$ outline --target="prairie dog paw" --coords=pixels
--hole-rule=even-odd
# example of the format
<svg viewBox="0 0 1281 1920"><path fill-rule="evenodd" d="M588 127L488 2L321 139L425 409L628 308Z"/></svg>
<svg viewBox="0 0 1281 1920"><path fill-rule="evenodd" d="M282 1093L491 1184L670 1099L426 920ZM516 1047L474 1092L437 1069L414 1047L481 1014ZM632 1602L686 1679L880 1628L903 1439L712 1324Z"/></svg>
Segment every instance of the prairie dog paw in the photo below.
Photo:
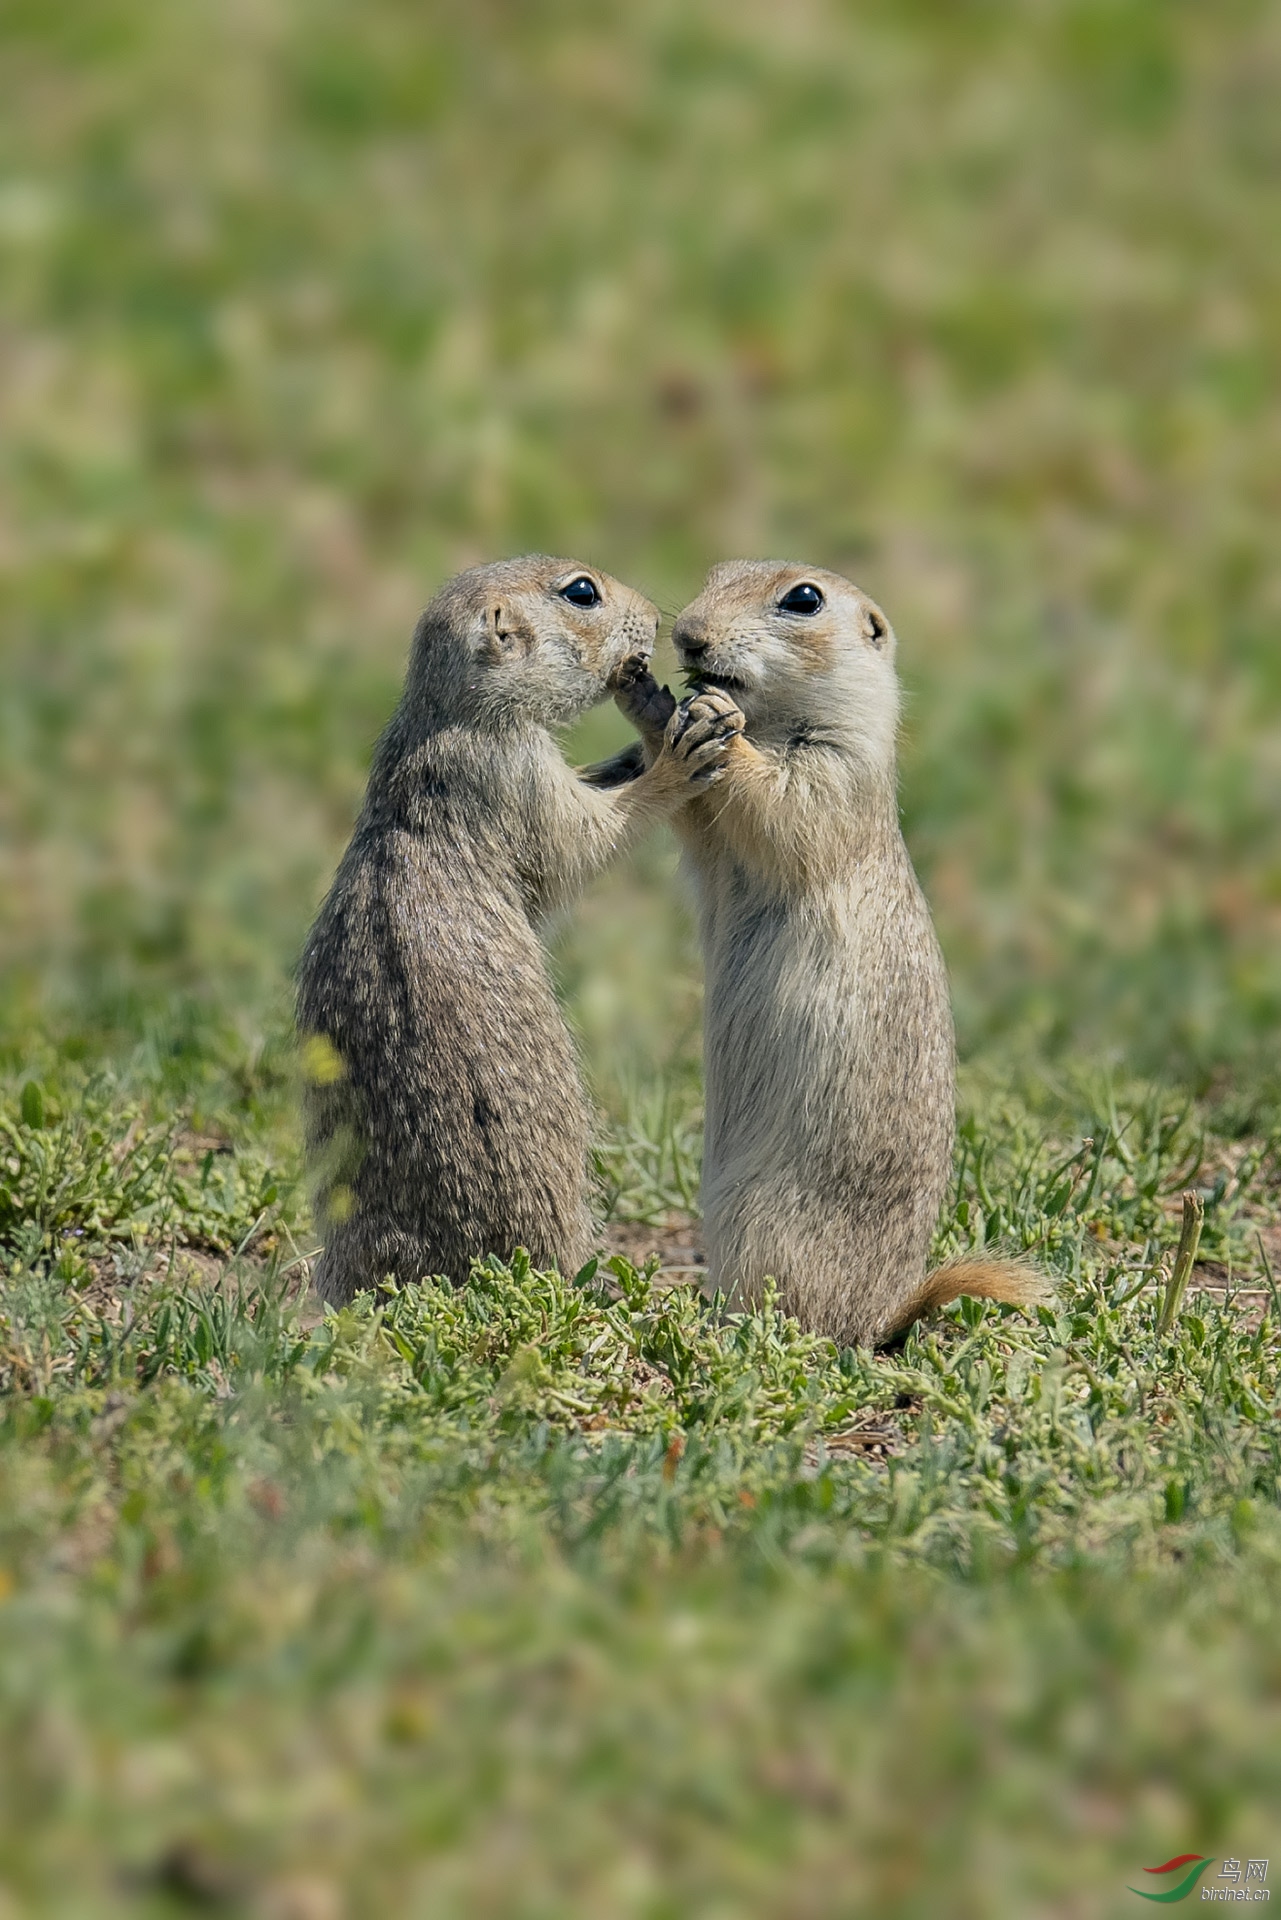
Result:
<svg viewBox="0 0 1281 1920"><path fill-rule="evenodd" d="M675 699L667 687L657 683L645 659L638 658L625 663L619 674L615 688L615 703L624 716L643 733L661 734L678 709Z"/></svg>
<svg viewBox="0 0 1281 1920"><path fill-rule="evenodd" d="M682 771L696 784L710 784L719 778L724 770L723 762L730 747L745 725L744 716L729 695L721 692L705 692L695 696L680 706L666 728L666 742Z"/></svg>

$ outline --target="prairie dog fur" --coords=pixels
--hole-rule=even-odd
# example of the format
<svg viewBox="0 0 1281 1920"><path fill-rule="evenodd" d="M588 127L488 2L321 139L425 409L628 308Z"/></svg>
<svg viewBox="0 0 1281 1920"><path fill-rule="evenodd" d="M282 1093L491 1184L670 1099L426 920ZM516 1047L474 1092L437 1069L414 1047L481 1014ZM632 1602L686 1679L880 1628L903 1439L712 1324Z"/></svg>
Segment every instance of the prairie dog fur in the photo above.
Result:
<svg viewBox="0 0 1281 1920"><path fill-rule="evenodd" d="M697 741L732 724L717 785L685 806L675 823L696 879L706 973L705 1029L706 1119L703 1206L710 1281L740 1303L751 1303L773 1275L785 1310L841 1343L881 1344L899 1337L925 1310L966 1292L1025 1305L1046 1291L1036 1275L1012 1262L964 1260L926 1275L930 1239L949 1180L954 1133L955 1056L948 983L932 922L900 831L896 791L896 738L899 714L894 635L883 613L849 581L824 570L770 562L735 562L713 568L703 593L679 616L673 635L679 658L699 691L687 729Z"/></svg>
<svg viewBox="0 0 1281 1920"><path fill-rule="evenodd" d="M714 770L724 746L714 737L661 744L651 767L631 784L607 790L568 768L549 729L563 725L642 674L656 635L657 611L646 599L598 570L574 561L533 555L474 569L449 582L420 616L402 698L376 749L361 816L301 957L296 1012L304 1070L306 1135L325 1247L314 1277L321 1298L338 1305L390 1275L409 1282L428 1274L464 1281L474 1257L526 1247L535 1263L573 1273L589 1256L596 1235L585 1195L590 1116L570 1038L555 1000L535 926L570 898L639 829L670 812Z"/></svg>

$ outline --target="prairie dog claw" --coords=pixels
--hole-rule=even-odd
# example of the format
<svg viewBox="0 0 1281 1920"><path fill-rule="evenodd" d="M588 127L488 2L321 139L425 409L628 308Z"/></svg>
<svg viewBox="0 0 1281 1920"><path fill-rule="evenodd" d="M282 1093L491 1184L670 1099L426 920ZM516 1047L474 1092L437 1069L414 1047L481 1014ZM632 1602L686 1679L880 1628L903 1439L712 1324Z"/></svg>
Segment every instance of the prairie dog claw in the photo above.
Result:
<svg viewBox="0 0 1281 1920"><path fill-rule="evenodd" d="M692 784L702 786L712 784L722 776L726 753L745 726L744 716L730 697L722 693L697 694L678 708L667 725L666 743Z"/></svg>
<svg viewBox="0 0 1281 1920"><path fill-rule="evenodd" d="M677 703L669 688L658 683L650 670L648 661L638 656L620 669L615 686L615 704L625 717L643 733L661 734L677 710Z"/></svg>

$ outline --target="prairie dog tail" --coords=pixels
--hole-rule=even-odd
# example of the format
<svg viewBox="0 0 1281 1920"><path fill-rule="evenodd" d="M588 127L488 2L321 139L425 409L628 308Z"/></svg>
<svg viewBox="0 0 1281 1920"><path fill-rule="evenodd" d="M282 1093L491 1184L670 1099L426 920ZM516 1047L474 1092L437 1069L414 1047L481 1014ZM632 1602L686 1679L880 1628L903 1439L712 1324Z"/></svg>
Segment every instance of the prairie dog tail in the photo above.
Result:
<svg viewBox="0 0 1281 1920"><path fill-rule="evenodd" d="M915 1293L898 1308L893 1321L876 1340L877 1347L900 1345L913 1324L928 1312L967 1295L1026 1308L1049 1303L1054 1291L1048 1279L1030 1264L1017 1260L974 1257L950 1261L929 1273Z"/></svg>

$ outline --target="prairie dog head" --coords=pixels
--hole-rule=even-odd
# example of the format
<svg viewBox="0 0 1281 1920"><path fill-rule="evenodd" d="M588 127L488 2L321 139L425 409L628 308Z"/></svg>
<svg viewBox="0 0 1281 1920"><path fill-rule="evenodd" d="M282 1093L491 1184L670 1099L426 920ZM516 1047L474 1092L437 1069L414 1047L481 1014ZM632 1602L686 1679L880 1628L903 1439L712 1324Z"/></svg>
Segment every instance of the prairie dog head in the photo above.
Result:
<svg viewBox="0 0 1281 1920"><path fill-rule="evenodd" d="M745 715L749 737L781 741L802 731L847 748L866 769L892 772L899 707L894 635L882 611L849 580L824 569L770 561L735 561L713 567L702 594L679 615L672 638L683 667L696 684L728 692Z"/></svg>
<svg viewBox="0 0 1281 1920"><path fill-rule="evenodd" d="M645 598L599 569L574 560L530 554L470 569L448 582L425 610L415 633L408 687L446 717L494 726L524 723L550 727L566 724L613 692L623 666L651 655L660 616Z"/></svg>

